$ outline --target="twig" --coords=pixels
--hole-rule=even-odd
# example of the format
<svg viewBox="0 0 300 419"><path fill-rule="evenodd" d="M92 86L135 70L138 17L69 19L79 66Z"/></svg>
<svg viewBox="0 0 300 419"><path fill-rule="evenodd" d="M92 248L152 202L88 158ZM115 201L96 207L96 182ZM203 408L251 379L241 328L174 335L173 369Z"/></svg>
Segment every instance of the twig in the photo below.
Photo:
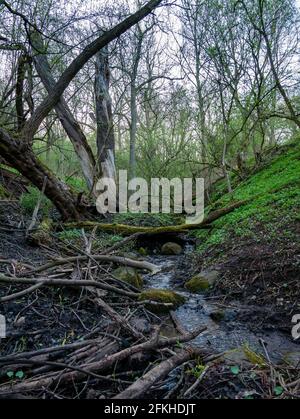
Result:
<svg viewBox="0 0 300 419"><path fill-rule="evenodd" d="M14 300L18 298L21 298L28 294L33 292L42 287L43 287L43 284L39 283L40 284L36 284L30 287L25 290L0 298L0 303L5 303Z"/></svg>

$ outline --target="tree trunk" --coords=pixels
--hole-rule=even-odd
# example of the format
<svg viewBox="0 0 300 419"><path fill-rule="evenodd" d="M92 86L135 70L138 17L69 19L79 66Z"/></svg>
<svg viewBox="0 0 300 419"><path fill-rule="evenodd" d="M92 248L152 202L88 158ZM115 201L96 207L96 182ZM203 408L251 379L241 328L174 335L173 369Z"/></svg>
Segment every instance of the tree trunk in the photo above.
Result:
<svg viewBox="0 0 300 419"><path fill-rule="evenodd" d="M78 157L85 180L90 191L93 190L95 174L95 168L96 164L93 153L81 128L79 124L75 119L70 109L64 99L62 97L55 107L56 112L64 129L73 145L75 151ZM35 33L31 35L31 43L35 50L34 62L37 72L49 94L54 87L56 83L52 75L48 60L44 52L45 50L42 40L39 34Z"/></svg>
<svg viewBox="0 0 300 419"><path fill-rule="evenodd" d="M70 64L63 73L49 94L38 107L25 125L22 133L26 139L31 140L37 131L40 125L49 113L56 105L71 82L87 62L102 49L106 47L111 42L118 38L129 29L147 16L158 7L162 0L151 0L136 12L109 30L100 35L97 39L88 44L82 51Z"/></svg>
<svg viewBox="0 0 300 419"><path fill-rule="evenodd" d="M41 191L46 180L45 195L53 202L64 219L67 220L71 219L75 220L79 220L80 216L76 206L76 199L70 192L65 185L61 182L37 159L29 145L24 145L12 138L4 131L0 128L0 155L10 164L29 180Z"/></svg>
<svg viewBox="0 0 300 419"><path fill-rule="evenodd" d="M130 171L129 178L131 179L135 177L136 173L136 146L137 124L137 120L138 116L137 111L137 96L135 82L132 82L131 87L131 99L130 103L131 115L130 138L130 160L129 165Z"/></svg>
<svg viewBox="0 0 300 419"><path fill-rule="evenodd" d="M17 69L16 93L16 102L17 124L17 129L20 133L25 123L25 113L23 100L24 98L24 84L26 72L27 57L26 54L22 53L18 60Z"/></svg>
<svg viewBox="0 0 300 419"><path fill-rule="evenodd" d="M108 49L107 47L98 52L96 59L95 93L96 103L97 138L97 140L99 173L103 177L116 179L115 156L115 139L112 114L112 104L109 92L110 75L108 57Z"/></svg>

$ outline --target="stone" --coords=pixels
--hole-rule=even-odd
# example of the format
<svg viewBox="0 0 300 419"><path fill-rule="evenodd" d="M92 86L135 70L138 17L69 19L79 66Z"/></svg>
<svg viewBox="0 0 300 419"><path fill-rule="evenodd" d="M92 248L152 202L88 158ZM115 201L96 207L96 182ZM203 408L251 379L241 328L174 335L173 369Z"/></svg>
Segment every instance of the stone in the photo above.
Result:
<svg viewBox="0 0 300 419"><path fill-rule="evenodd" d="M217 271L210 271L204 272L204 271L199 274L195 276L185 283L185 288L189 290L190 292L195 293L200 293L207 292L210 288L214 286L215 283L218 278L219 274Z"/></svg>
<svg viewBox="0 0 300 419"><path fill-rule="evenodd" d="M167 290L153 289L148 290L144 291L140 294L139 299L141 301L151 301L159 303L166 304L170 303L173 306L168 306L152 304L150 303L147 307L152 311L158 313L166 313L177 308L186 302L185 297L179 294L172 291Z"/></svg>
<svg viewBox="0 0 300 419"><path fill-rule="evenodd" d="M214 321L218 323L219 322L223 321L225 318L225 312L221 310L217 310L210 313L210 318Z"/></svg>
<svg viewBox="0 0 300 419"><path fill-rule="evenodd" d="M139 247L138 253L142 256L147 256L148 254L148 252L145 248L141 247L140 249Z"/></svg>
<svg viewBox="0 0 300 419"><path fill-rule="evenodd" d="M162 246L161 253L164 255L170 256L173 255L178 255L182 254L183 250L181 246L179 244L170 242L168 243L167 243Z"/></svg>
<svg viewBox="0 0 300 419"><path fill-rule="evenodd" d="M142 277L138 272L137 270L131 267L120 267L114 271L113 270L112 275L121 280L139 289L142 289L144 282Z"/></svg>

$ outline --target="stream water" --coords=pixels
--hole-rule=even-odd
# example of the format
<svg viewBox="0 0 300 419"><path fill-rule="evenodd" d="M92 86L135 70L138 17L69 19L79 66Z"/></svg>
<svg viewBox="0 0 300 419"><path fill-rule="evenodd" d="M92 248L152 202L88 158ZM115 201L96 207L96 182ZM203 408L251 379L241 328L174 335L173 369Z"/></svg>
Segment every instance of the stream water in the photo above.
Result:
<svg viewBox="0 0 300 419"><path fill-rule="evenodd" d="M277 362L289 356L293 359L299 354L299 363L300 361L300 346L292 340L292 337L268 326L264 329L263 327L257 328L257 325L251 324L251 320L242 322L238 320L239 315L243 310L249 312L249 307L244 306L237 302L233 302L225 305L220 304L215 300L207 299L206 294L192 294L183 289L176 286L176 276L178 276L178 264L181 258L187 257L189 252L193 251L192 246L186 246L185 251L185 256L150 256L148 260L157 265L161 268L161 272L153 276L149 275L145 277L147 287L151 288L172 290L185 296L187 302L175 311L176 319L184 329L190 331L202 325L207 327L207 331L195 339L193 344L199 346L209 348L217 352L231 351L246 345L256 352L266 355L266 351L272 361ZM211 314L221 310L224 316L224 320L218 321L212 320ZM252 308L255 313L255 307Z"/></svg>

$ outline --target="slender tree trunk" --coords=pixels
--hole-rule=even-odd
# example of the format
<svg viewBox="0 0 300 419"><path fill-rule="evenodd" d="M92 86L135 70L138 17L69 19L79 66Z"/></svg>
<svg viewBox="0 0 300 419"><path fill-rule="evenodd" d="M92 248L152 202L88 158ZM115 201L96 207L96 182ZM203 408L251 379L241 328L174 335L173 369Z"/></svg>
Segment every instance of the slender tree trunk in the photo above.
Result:
<svg viewBox="0 0 300 419"><path fill-rule="evenodd" d="M85 178L89 190L93 190L95 174L95 169L96 163L92 151L80 126L73 116L71 111L64 99L62 97L55 107L55 110L60 120L63 127L72 143L79 160L83 174ZM50 65L44 52L45 48L39 34L35 33L31 35L32 45L35 49L34 63L37 71L48 93L53 89L56 83L51 73Z"/></svg>
<svg viewBox="0 0 300 419"><path fill-rule="evenodd" d="M20 133L25 123L25 115L23 98L24 94L24 84L26 72L27 57L26 54L22 53L18 60L17 69L16 93L16 102L17 124L17 129Z"/></svg>
<svg viewBox="0 0 300 419"><path fill-rule="evenodd" d="M131 99L130 104L131 114L130 137L130 149L129 174L129 178L131 179L135 177L136 173L136 147L137 125L137 120L138 116L137 111L137 96L135 83L131 83Z"/></svg>
<svg viewBox="0 0 300 419"><path fill-rule="evenodd" d="M116 179L115 156L115 139L112 112L112 104L109 92L110 76L108 56L108 48L104 48L97 54L96 59L95 95L96 101L97 138L98 158L99 172L103 178L104 177Z"/></svg>

